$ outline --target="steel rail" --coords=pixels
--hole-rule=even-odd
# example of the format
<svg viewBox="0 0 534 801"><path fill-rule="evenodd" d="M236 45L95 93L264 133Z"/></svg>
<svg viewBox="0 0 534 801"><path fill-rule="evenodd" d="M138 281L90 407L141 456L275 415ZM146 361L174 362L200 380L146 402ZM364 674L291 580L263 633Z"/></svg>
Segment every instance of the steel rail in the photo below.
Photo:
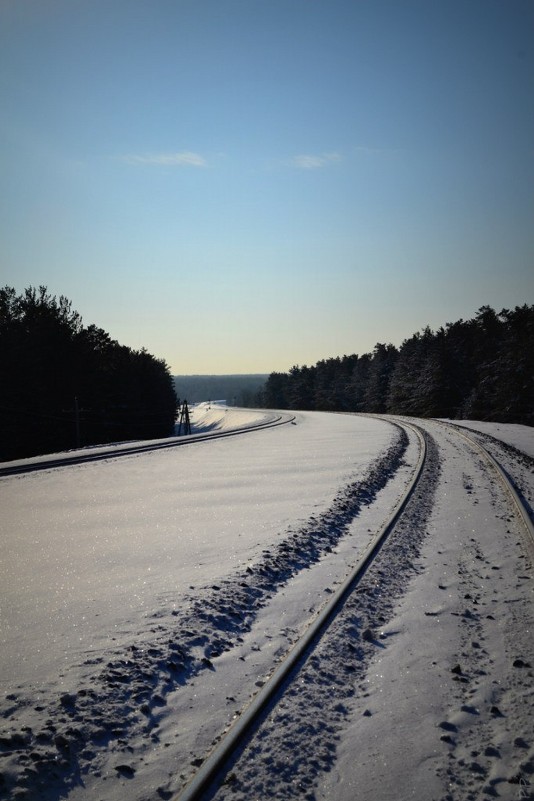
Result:
<svg viewBox="0 0 534 801"><path fill-rule="evenodd" d="M515 488L513 483L507 473L495 457L473 436L471 436L454 424L438 420L433 420L457 434L465 440L479 452L493 468L510 499L523 524L530 539L530 546L534 548L534 525L527 507L525 503Z"/></svg>
<svg viewBox="0 0 534 801"><path fill-rule="evenodd" d="M64 456L37 462L0 467L0 477L15 475L62 467L99 461L131 455L135 455L192 444L219 439L271 428L294 422L296 416L280 414L270 420L221 432L195 434L179 437L174 437L167 441L129 447L109 448L88 454L77 454L70 456Z"/></svg>
<svg viewBox="0 0 534 801"><path fill-rule="evenodd" d="M174 797L173 801L200 801L203 793L221 783L225 767L259 720L260 716L278 691L339 611L347 598L355 588L378 553L407 505L421 476L426 458L426 442L423 433L413 423L388 420L391 424L412 430L419 442L419 451L418 460L409 484L387 520L373 538L355 567L315 618L306 631L290 650L268 680L249 703L235 722L222 736L220 741L209 754L188 784Z"/></svg>

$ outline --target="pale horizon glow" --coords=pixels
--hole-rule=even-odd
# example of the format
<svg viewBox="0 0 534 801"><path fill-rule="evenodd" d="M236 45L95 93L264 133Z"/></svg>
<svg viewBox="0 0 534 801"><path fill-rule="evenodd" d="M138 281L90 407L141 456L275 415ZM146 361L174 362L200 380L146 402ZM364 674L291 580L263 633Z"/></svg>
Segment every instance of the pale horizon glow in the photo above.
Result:
<svg viewBox="0 0 534 801"><path fill-rule="evenodd" d="M240 0L113 0L29 0L0 4L0 72L4 89L0 122L0 165L3 187L0 212L0 286L47 286L51 294L68 296L86 325L96 324L121 343L165 359L174 374L269 373L346 354L370 352L378 341L399 344L418 330L472 317L483 304L499 310L534 302L534 116L531 109L534 90L534 5L528 0L458 0L437 4L414 0L355 3L350 0L274 0L245 3Z"/></svg>

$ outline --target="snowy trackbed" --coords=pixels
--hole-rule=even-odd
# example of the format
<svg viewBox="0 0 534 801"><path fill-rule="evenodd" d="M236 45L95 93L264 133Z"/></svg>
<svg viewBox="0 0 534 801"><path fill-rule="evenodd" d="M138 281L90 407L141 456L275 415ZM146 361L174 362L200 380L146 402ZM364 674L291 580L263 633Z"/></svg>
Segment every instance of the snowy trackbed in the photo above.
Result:
<svg viewBox="0 0 534 801"><path fill-rule="evenodd" d="M221 783L228 770L228 766L252 731L259 723L265 710L274 704L280 691L285 692L293 674L304 659L308 657L315 641L333 620L347 598L356 588L406 506L420 479L426 458L426 445L424 437L414 426L395 423L403 433L403 440L406 436L406 428L410 428L419 439L420 453L413 477L388 520L372 540L365 552L347 578L336 591L278 667L270 678L222 740L218 747L210 754L194 778L179 796L180 801L196 801L205 796L216 783Z"/></svg>
<svg viewBox="0 0 534 801"><path fill-rule="evenodd" d="M318 775L329 770L334 758L332 747L347 711L346 704L354 694L353 683L346 678L365 674L370 657L380 644L377 626L385 624L413 568L413 560L418 554L431 508L439 467L436 442L428 434L428 457L422 430L412 424L396 419L394 425L416 431L421 441L420 459L411 482L391 515L352 572L278 667L268 681L204 762L192 781L176 797L176 801L197 801L201 799L292 798L316 799L312 788ZM455 430L480 454L501 483L517 512L524 531L526 548L532 550L534 540L530 509L498 462L476 438ZM314 652L314 646L330 624L330 656ZM295 760L295 740L305 734L306 750ZM266 777L258 780L257 769L262 762L269 766ZM365 584L366 574L378 554L378 565ZM391 544L385 541L396 525L396 531ZM413 496L405 518L400 517ZM447 732L456 728L442 724ZM322 704L325 694L327 698L326 711ZM449 734L442 740L453 742ZM317 715L310 717L310 710L316 710ZM529 780L521 779L525 789ZM273 752L276 756L276 769L273 764ZM256 735L251 734L263 725Z"/></svg>
<svg viewBox="0 0 534 801"><path fill-rule="evenodd" d="M78 786L82 775L101 776L102 760L110 748L129 751L128 743L138 739L152 747L158 741L159 715L173 693L202 674L213 670L216 657L237 647L252 628L259 613L279 589L330 552L342 538L361 509L372 504L378 492L385 486L401 465L407 445L406 435L400 431L387 452L372 463L365 477L341 488L328 509L296 528L289 528L274 545L240 571L203 591L202 595L191 594L186 611L173 610L168 614L155 613L150 636L119 651L104 663L101 657L87 658L84 668L87 678L81 681L75 692L58 692L36 702L23 686L5 696L1 711L8 725L0 736L3 771L0 767L0 798L11 798L13 793L52 799L63 797ZM126 763L116 767L118 778L133 776Z"/></svg>
<svg viewBox="0 0 534 801"><path fill-rule="evenodd" d="M209 431L187 435L156 440L145 443L119 443L111 447L102 446L98 447L92 447L59 456L46 456L13 461L8 463L0 463L0 477L70 466L92 462L174 448L212 440L231 437L242 434L287 424L294 421L294 415L286 413L279 414L273 413L266 413L260 419L220 430Z"/></svg>
<svg viewBox="0 0 534 801"><path fill-rule="evenodd" d="M532 681L530 581L534 559L532 458L484 435L439 422L385 417L355 424L381 427L389 433L384 443L356 474L341 482L329 502L282 527L248 558L207 585L191 586L181 602L153 611L141 636L124 636L102 654L97 650L80 664L75 686L61 680L44 691L22 682L7 692L0 707L5 721L0 737L0 799L23 798L119 801L127 795L132 801L281 799L386 801L404 797L450 801L528 798L534 773L534 733L528 712ZM306 418L298 414L285 432L299 435ZM314 454L301 469L313 476L320 465ZM264 429L291 421L288 415L262 421ZM281 430L273 444L274 457L282 445ZM25 482L32 477L14 476L4 480ZM257 528L262 526L262 509L258 503ZM330 439L320 439L323 454Z"/></svg>

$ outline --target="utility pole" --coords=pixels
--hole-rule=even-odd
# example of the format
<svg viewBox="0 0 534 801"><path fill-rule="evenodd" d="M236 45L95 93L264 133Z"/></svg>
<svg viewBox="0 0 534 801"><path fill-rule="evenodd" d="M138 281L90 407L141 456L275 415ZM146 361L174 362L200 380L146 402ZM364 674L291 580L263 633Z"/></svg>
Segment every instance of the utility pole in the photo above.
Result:
<svg viewBox="0 0 534 801"><path fill-rule="evenodd" d="M80 409L77 396L74 396L74 408L62 409L62 412L69 415L69 418L64 423L71 422L71 415L74 414L74 419L73 419L75 430L75 448L81 448L81 412L88 411L84 409Z"/></svg>
<svg viewBox="0 0 534 801"><path fill-rule="evenodd" d="M182 432L182 424L184 427L184 434L191 434L191 428L189 412L188 405L186 400L184 400L181 410L180 414L178 432L179 437Z"/></svg>
<svg viewBox="0 0 534 801"><path fill-rule="evenodd" d="M75 420L76 442L76 448L81 448L80 424L80 412L79 408L78 399L75 395L74 402Z"/></svg>

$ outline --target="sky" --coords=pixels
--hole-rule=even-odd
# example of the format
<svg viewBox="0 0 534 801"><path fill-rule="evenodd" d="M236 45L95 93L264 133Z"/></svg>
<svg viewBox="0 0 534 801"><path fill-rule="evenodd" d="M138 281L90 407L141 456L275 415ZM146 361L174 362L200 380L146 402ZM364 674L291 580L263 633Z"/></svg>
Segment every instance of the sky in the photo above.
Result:
<svg viewBox="0 0 534 801"><path fill-rule="evenodd" d="M86 325L95 324L123 344L165 360L174 374L270 373L344 354L370 352L378 341L399 344L427 324L433 328L472 316L485 303L499 310L534 301L534 2L527 0L0 0L0 286L47 286L50 294L68 297Z"/></svg>

